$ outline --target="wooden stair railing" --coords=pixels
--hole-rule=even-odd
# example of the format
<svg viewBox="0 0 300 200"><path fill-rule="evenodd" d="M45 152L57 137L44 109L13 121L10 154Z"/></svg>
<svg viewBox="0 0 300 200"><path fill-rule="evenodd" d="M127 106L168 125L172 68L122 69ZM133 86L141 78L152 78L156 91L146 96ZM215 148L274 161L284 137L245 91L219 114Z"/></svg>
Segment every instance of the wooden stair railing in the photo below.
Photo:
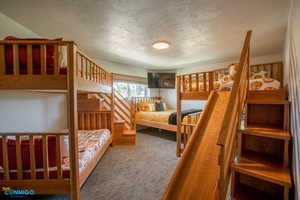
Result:
<svg viewBox="0 0 300 200"><path fill-rule="evenodd" d="M114 116L116 120L120 120L124 121L125 125L125 128L128 130L133 130L135 129L134 116L134 106L132 102L123 97L120 93L115 90L113 95L103 93L99 95L104 99L104 103L109 107L111 107L112 101L113 99L114 103Z"/></svg>
<svg viewBox="0 0 300 200"><path fill-rule="evenodd" d="M220 173L219 185L220 191L220 199L225 199L227 193L231 172L231 165L235 149L238 130L239 130L242 114L246 104L246 98L248 90L249 78L249 72L250 62L249 64L250 56L250 50L251 30L247 34L244 45L241 55L239 65L237 69L237 73L235 77L234 82L229 101L229 104L226 110L225 116L223 122L222 128L217 143L220 147L220 157L219 155Z"/></svg>
<svg viewBox="0 0 300 200"><path fill-rule="evenodd" d="M164 200L179 200L183 199L187 200L194 199L225 199L226 197L230 175L230 168L232 161L236 141L236 137L241 115L244 107L248 89L250 42L252 32L248 30L241 54L240 60L234 80L234 84L232 90L223 92L211 91L208 102L188 142L186 147L167 188L162 198Z"/></svg>

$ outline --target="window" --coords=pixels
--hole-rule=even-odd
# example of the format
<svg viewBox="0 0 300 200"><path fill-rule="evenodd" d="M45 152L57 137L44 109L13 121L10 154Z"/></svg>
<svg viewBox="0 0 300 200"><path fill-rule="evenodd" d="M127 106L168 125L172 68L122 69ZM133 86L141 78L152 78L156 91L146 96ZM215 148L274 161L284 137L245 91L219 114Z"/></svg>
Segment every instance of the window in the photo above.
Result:
<svg viewBox="0 0 300 200"><path fill-rule="evenodd" d="M125 98L138 97L146 97L150 95L150 93L147 85L145 84L135 83L129 82L125 82L117 81L119 82L114 82L114 89L119 93Z"/></svg>

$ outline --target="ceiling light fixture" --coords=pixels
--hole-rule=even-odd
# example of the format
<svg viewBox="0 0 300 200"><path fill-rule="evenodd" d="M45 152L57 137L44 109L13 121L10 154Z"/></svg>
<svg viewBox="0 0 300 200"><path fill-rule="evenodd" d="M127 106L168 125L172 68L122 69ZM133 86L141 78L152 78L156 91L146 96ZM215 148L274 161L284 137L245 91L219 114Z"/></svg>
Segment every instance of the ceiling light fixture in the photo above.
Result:
<svg viewBox="0 0 300 200"><path fill-rule="evenodd" d="M170 42L163 40L158 40L154 42L153 41L152 47L156 49L163 50L161 49L166 49L170 47Z"/></svg>

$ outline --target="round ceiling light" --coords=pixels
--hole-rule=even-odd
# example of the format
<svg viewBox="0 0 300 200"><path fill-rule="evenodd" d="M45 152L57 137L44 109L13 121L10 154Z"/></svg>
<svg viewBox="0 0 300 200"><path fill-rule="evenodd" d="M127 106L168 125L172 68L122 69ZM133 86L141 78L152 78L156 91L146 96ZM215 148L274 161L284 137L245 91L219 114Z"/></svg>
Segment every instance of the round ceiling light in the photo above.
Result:
<svg viewBox="0 0 300 200"><path fill-rule="evenodd" d="M166 49L170 47L170 42L163 40L160 40L153 42L152 47L156 49L163 50L161 49Z"/></svg>

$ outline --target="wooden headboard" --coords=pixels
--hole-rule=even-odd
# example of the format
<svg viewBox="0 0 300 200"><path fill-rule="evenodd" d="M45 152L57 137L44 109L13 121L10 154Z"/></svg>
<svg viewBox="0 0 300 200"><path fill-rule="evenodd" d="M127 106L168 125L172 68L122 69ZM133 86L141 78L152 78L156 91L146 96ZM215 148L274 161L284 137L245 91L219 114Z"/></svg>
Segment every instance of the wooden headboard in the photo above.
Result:
<svg viewBox="0 0 300 200"><path fill-rule="evenodd" d="M160 97L132 97L133 102L138 103L145 102L149 102L163 99Z"/></svg>
<svg viewBox="0 0 300 200"><path fill-rule="evenodd" d="M162 98L160 97L132 97L132 101L134 106L135 106L135 111L138 111L138 104L146 102L160 101Z"/></svg>
<svg viewBox="0 0 300 200"><path fill-rule="evenodd" d="M266 76L269 78L272 78L278 80L281 84L281 88L283 84L283 62L273 62L275 63L270 63L255 65L251 65L250 68L251 72L267 71L265 72L267 72Z"/></svg>
<svg viewBox="0 0 300 200"><path fill-rule="evenodd" d="M251 65L250 67L250 71L253 72L258 72L263 71L267 72L266 75L266 77L271 78L278 80L281 84L281 88L282 87L283 81L283 62L279 61L279 62L268 63L255 65ZM221 68L223 69L214 70L215 74L214 76L214 80L218 80L218 75L220 74L229 75L228 68Z"/></svg>

